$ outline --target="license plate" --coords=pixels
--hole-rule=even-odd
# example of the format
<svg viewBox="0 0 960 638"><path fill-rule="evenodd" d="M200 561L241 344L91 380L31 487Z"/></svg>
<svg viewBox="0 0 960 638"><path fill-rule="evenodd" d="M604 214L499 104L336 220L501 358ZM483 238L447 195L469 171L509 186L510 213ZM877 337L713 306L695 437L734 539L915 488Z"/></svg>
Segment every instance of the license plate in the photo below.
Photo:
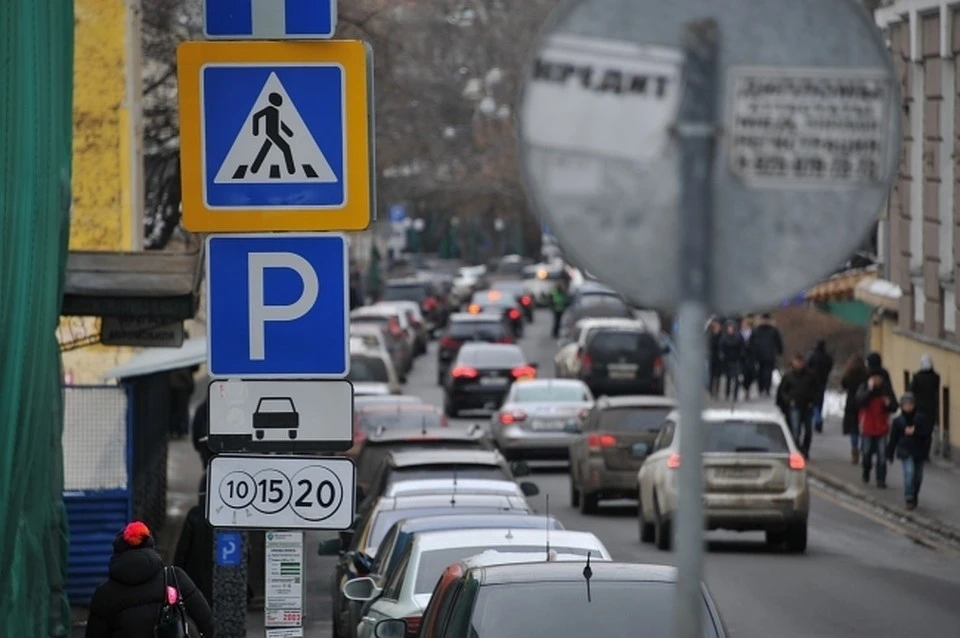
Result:
<svg viewBox="0 0 960 638"><path fill-rule="evenodd" d="M534 419L531 424L533 430L562 430L565 424L561 421Z"/></svg>
<svg viewBox="0 0 960 638"><path fill-rule="evenodd" d="M716 476L724 478L750 479L759 478L761 473L759 469L755 468L718 468L714 470Z"/></svg>
<svg viewBox="0 0 960 638"><path fill-rule="evenodd" d="M619 380L633 379L635 375L635 371L611 370L609 373L609 378Z"/></svg>
<svg viewBox="0 0 960 638"><path fill-rule="evenodd" d="M480 384L486 386L500 386L505 385L506 381L505 379L498 377L484 377L480 379Z"/></svg>

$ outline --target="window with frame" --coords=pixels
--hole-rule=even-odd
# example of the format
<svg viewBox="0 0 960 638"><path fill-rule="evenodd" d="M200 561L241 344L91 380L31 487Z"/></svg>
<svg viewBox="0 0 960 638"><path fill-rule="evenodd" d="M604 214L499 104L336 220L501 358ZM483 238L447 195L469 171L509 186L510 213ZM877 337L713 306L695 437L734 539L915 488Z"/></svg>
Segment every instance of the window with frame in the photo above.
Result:
<svg viewBox="0 0 960 638"><path fill-rule="evenodd" d="M398 600L400 595L412 552L412 547L406 550L404 554L393 573L389 575L389 577L381 595L384 598L390 600Z"/></svg>

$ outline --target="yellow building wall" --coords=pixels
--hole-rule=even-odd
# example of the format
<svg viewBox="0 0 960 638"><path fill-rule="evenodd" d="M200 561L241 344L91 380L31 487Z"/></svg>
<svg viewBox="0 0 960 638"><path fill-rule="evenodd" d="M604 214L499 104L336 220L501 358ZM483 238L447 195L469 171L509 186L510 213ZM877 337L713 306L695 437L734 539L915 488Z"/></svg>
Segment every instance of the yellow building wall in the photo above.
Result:
<svg viewBox="0 0 960 638"><path fill-rule="evenodd" d="M932 358L935 369L941 377L941 388L950 388L952 397L949 412L951 429L950 434L950 445L960 448L960 353L926 344L894 332L897 320L885 317L880 323L873 324L871 331L871 343L873 349L881 354L885 366L889 372L895 389L898 395L904 391L904 371L908 371L911 376L919 369L920 357L926 353Z"/></svg>
<svg viewBox="0 0 960 638"><path fill-rule="evenodd" d="M140 106L140 71L139 0L75 0L75 68L73 103L74 111L70 250L128 251L140 249L142 197ZM74 383L96 383L109 368L121 363L131 355L131 349L93 346L64 353L64 369ZM97 321L62 319L58 335L63 340L98 331Z"/></svg>

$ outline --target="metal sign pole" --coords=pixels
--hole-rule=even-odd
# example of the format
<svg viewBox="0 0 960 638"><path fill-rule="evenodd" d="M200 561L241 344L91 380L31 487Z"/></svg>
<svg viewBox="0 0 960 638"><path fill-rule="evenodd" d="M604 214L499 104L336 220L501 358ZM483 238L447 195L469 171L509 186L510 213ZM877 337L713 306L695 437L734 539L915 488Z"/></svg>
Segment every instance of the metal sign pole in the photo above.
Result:
<svg viewBox="0 0 960 638"><path fill-rule="evenodd" d="M212 591L212 605L217 635L223 638L247 638L247 586L248 570L247 533L239 534L241 541L239 548L233 547L239 553L235 560L224 560L223 547L226 543L219 541L214 544L214 561ZM220 530L215 530L215 535L219 536L226 533ZM233 534L237 532L225 532Z"/></svg>
<svg viewBox="0 0 960 638"><path fill-rule="evenodd" d="M701 638L703 621L701 584L703 569L703 481L702 458L705 437L702 420L704 400L704 363L706 355L704 328L708 314L710 271L713 159L716 133L716 101L718 29L715 20L702 20L686 24L683 40L684 53L683 90L676 132L679 140L681 181L680 222L681 235L679 256L680 290L678 311L679 329L678 341L679 373L678 395L681 419L679 483L675 538L677 551L678 587L675 614L676 637L681 638Z"/></svg>

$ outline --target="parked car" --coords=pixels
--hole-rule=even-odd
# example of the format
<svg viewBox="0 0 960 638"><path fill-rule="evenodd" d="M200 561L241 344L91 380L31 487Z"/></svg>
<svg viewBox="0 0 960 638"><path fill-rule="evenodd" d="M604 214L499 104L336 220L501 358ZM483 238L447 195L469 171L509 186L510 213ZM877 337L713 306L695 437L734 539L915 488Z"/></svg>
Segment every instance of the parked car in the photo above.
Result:
<svg viewBox="0 0 960 638"><path fill-rule="evenodd" d="M406 313L407 319L414 333L414 355L420 355L426 353L431 333L431 328L421 311L420 307L417 303L410 301L381 301L374 305L378 306L392 308Z"/></svg>
<svg viewBox="0 0 960 638"><path fill-rule="evenodd" d="M675 634L673 607L677 594L677 577L675 568L667 566L594 560L578 562L564 560L471 566L451 565L439 580L422 615L422 627L417 627L420 638L528 638L532 636L548 636L552 638L580 638L601 633L608 636L642 636L646 638L673 638ZM728 635L719 612L706 585L701 585L703 596L704 638L724 638ZM379 638L402 637L409 630L406 621L399 618L385 618L377 622L375 633Z"/></svg>
<svg viewBox="0 0 960 638"><path fill-rule="evenodd" d="M344 454L354 459L359 454L361 447L368 437L374 434L381 434L387 431L425 432L447 427L448 423L444 414L435 405L416 401L418 402L376 404L354 407L353 439L354 445Z"/></svg>
<svg viewBox="0 0 960 638"><path fill-rule="evenodd" d="M451 316L446 329L439 339L437 353L438 385L443 385L449 365L456 357L462 345L467 342L516 343L511 329L500 314L492 313L474 314L464 313L456 313Z"/></svg>
<svg viewBox="0 0 960 638"><path fill-rule="evenodd" d="M512 329L514 335L518 338L523 336L524 326L523 310L519 301L511 294L502 292L499 290L491 289L475 292L471 299L467 309L470 314L488 313L501 315L508 323Z"/></svg>
<svg viewBox="0 0 960 638"><path fill-rule="evenodd" d="M704 430L707 438L703 457L704 479L704 505L707 528L739 531L764 530L768 544L776 546L784 545L788 551L802 553L806 550L809 507L809 493L805 460L795 444L782 415L774 411L739 409L712 409L703 411ZM677 507L677 471L681 462L679 443L683 430L679 412L669 414L655 440L652 452L642 465L637 476L639 494L638 515L641 541L655 543L658 548L666 550L671 547L671 527Z"/></svg>
<svg viewBox="0 0 960 638"><path fill-rule="evenodd" d="M435 286L428 280L420 278L413 277L387 280L381 301L411 301L418 304L425 318L435 327L442 327L446 321L446 317L449 313L445 298Z"/></svg>
<svg viewBox="0 0 960 638"><path fill-rule="evenodd" d="M598 328L590 333L583 347L578 350L577 377L589 386L595 396L630 394L641 394L664 395L666 370L664 360L665 348L658 336L642 330L623 328Z"/></svg>
<svg viewBox="0 0 960 638"><path fill-rule="evenodd" d="M508 459L534 457L567 460L571 441L577 435L578 425L588 414L595 400L588 387L580 380L538 379L513 383L500 408L491 418L489 429L498 448Z"/></svg>
<svg viewBox="0 0 960 638"><path fill-rule="evenodd" d="M595 513L599 500L608 499L636 498L636 481L637 473L653 446L655 439L667 417L677 406L672 398L649 396L624 396L620 397L601 397L587 416L579 432L570 443L570 498L572 507L579 507L582 514Z"/></svg>
<svg viewBox="0 0 960 638"><path fill-rule="evenodd" d="M350 370L346 378L353 383L355 397L372 394L377 395L402 394L402 387L391 360L380 352L365 349L355 350L351 349Z"/></svg>
<svg viewBox="0 0 960 638"><path fill-rule="evenodd" d="M387 349L395 364L397 372L404 378L413 365L413 352L410 341L404 333L399 317L394 314L389 314L382 309L378 311L373 310L369 307L363 307L350 312L350 335L359 335L361 330L379 329L385 336Z"/></svg>
<svg viewBox="0 0 960 638"><path fill-rule="evenodd" d="M587 318L579 320L568 335L561 336L561 346L554 358L554 372L556 377L577 378L579 369L579 353L584 347L591 332L597 329L606 327L615 328L620 327L640 330L644 329L644 325L637 320L626 318Z"/></svg>
<svg viewBox="0 0 960 638"><path fill-rule="evenodd" d="M461 410L472 409L488 409L495 410L502 402L514 381L525 378L534 378L537 373L535 364L531 364L519 346L507 344L485 344L469 343L461 347L444 384L444 410L447 415L453 417L458 416Z"/></svg>
<svg viewBox="0 0 960 638"><path fill-rule="evenodd" d="M381 620L391 618L404 620L408 634L414 633L433 592L434 587L448 565L463 559L488 552L509 553L530 553L540 550L546 553L546 545L559 554L579 555L585 558L589 552L603 559L610 559L609 552L593 533L564 530L551 531L506 527L490 529L427 531L415 534L403 560L389 573L384 574L384 588L380 589L376 581L369 577L363 577L344 583L344 595L353 600L374 600L366 610L357 630L357 638L373 638L375 625Z"/></svg>

